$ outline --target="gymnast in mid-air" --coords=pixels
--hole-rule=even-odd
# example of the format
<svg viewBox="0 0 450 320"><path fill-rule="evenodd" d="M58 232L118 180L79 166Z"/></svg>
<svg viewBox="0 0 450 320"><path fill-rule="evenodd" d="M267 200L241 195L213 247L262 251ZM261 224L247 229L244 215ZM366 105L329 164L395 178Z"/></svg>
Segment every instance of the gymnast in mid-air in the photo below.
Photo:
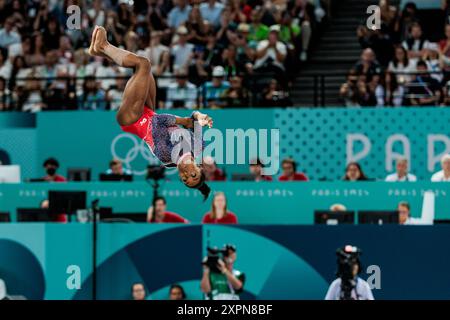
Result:
<svg viewBox="0 0 450 320"><path fill-rule="evenodd" d="M106 30L100 26L96 26L93 31L89 52L91 56L100 56L110 59L122 67L134 69L134 73L127 83L123 95L121 106L117 113L116 118L123 131L135 134L145 141L154 155L167 167L177 167L180 179L187 187L198 189L206 199L210 193L210 189L205 182L205 175L200 166L196 164L195 159L197 155L194 151L203 150L203 142L200 140L200 148L192 146L199 142L194 136L194 124L211 128L213 123L212 119L207 115L195 110L190 117L180 117L169 114L158 114L154 111L156 103L156 85L152 74L150 61L146 58L116 47L108 43ZM180 141L184 139L191 148L186 151L186 147L180 147ZM179 135L180 131L187 133Z"/></svg>

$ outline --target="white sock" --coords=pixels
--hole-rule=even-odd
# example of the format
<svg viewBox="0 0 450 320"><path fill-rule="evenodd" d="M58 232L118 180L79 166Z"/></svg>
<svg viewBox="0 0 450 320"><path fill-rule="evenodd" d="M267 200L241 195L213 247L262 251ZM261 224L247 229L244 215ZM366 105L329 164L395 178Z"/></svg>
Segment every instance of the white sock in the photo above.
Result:
<svg viewBox="0 0 450 320"><path fill-rule="evenodd" d="M125 50L108 44L104 50L105 54L111 58L114 62L120 66L123 66L123 61L126 55L131 54L131 52Z"/></svg>

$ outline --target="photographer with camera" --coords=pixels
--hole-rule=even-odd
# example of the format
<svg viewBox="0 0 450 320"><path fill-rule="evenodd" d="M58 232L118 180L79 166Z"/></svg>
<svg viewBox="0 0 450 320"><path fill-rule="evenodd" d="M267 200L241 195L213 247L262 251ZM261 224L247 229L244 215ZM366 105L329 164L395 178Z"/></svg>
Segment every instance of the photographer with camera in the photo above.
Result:
<svg viewBox="0 0 450 320"><path fill-rule="evenodd" d="M337 260L338 270L336 274L338 278L332 282L326 295L325 300L374 300L373 295L368 283L364 280L358 277L358 275L361 271L361 267L360 258L361 250L354 246L348 245L338 249L336 253L338 258Z"/></svg>
<svg viewBox="0 0 450 320"><path fill-rule="evenodd" d="M228 244L221 249L215 248L208 248L208 255L203 262L203 276L201 282L201 289L207 300L239 300L239 294L243 292L243 290L245 279L245 274L237 270L233 267L237 257L236 252L236 246Z"/></svg>

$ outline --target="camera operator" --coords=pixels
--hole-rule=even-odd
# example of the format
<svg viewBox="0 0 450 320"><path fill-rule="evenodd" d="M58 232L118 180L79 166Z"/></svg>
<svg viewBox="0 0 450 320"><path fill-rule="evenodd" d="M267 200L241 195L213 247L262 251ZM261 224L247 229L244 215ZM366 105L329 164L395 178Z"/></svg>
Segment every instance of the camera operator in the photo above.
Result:
<svg viewBox="0 0 450 320"><path fill-rule="evenodd" d="M358 277L358 275L361 271L361 265L359 257L361 253L360 249L354 246L347 245L347 246L338 249L336 253L338 258L337 260L338 268L337 274L338 278L332 282L326 295L325 300L374 300L371 289L366 281Z"/></svg>
<svg viewBox="0 0 450 320"><path fill-rule="evenodd" d="M233 268L234 263L236 260L236 246L227 244L223 249L212 248L208 248L208 255L203 262L203 276L201 282L201 290L205 295L207 300L239 300L239 294L243 292L243 290L245 279L245 274Z"/></svg>

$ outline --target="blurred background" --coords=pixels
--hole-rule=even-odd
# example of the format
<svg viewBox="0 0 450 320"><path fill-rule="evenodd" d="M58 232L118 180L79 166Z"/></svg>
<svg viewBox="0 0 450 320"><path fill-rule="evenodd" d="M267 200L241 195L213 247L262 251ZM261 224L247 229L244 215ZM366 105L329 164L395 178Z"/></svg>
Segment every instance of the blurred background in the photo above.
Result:
<svg viewBox="0 0 450 320"><path fill-rule="evenodd" d="M174 0L36 1L0 0L0 223L0 274L0 299L337 299L450 299L450 255L445 245L450 239L450 116L449 106L450 42L449 1L283 0ZM213 192L205 203L197 190L185 189L174 169L163 169L142 140L120 130L115 118L125 85L132 72L101 57L90 57L87 52L94 25L105 26L110 43L150 59L157 87L157 112L186 116L198 109L214 118L214 130L204 130L204 135L223 138L223 149L203 156L203 170ZM244 163L237 163L239 142L245 146ZM263 175L265 167L278 167L275 175Z"/></svg>

